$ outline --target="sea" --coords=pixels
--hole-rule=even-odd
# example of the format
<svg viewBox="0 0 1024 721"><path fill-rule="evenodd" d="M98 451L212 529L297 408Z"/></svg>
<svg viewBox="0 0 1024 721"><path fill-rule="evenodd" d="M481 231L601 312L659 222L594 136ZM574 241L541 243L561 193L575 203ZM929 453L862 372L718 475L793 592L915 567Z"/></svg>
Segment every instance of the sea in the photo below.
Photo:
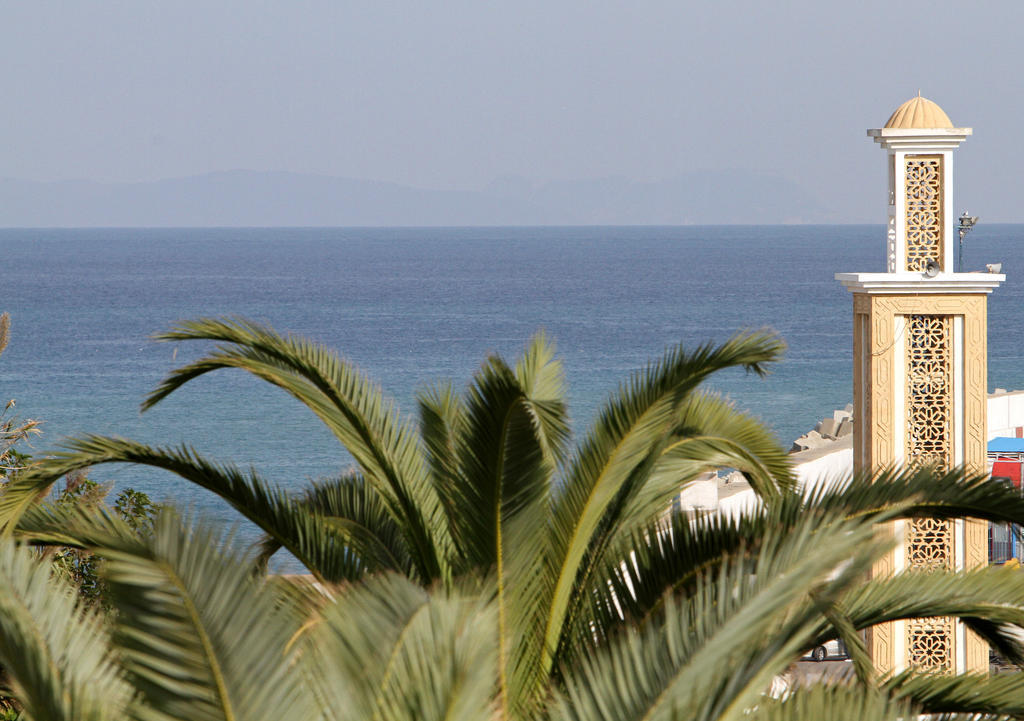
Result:
<svg viewBox="0 0 1024 721"><path fill-rule="evenodd" d="M771 328L788 344L785 356L764 379L738 370L717 374L708 385L763 420L785 446L852 399L852 301L833 273L884 271L885 230L881 225L850 226L53 229L0 229L0 310L12 315L11 341L0 361L0 404L15 398L15 415L41 421L44 432L27 451L41 455L59 446L62 438L83 433L114 434L156 444L187 444L215 459L255 468L266 478L294 490L350 466L352 459L311 413L284 393L239 371L222 371L197 379L145 414L138 409L142 400L170 371L202 353L202 346L153 342L150 337L180 320L208 316L242 316L328 345L380 384L404 414L415 414L415 393L442 381L462 389L489 353L514 361L532 335L542 330L555 341L566 372L574 433L581 438L607 398L632 374L673 346L723 341L741 330ZM1008 281L989 297L989 387L1024 388L1024 282L1024 225L982 224L964 242L964 267L975 270L1000 261ZM94 468L90 476L118 490L130 486L197 514L238 526L239 537L255 538L257 533L214 496L166 473L126 466Z"/></svg>

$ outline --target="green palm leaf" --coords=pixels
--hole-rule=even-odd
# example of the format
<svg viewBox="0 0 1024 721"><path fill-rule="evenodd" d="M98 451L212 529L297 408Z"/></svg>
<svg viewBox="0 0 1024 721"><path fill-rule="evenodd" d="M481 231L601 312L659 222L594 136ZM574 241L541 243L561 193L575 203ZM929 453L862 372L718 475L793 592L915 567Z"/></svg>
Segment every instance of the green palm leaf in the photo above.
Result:
<svg viewBox="0 0 1024 721"><path fill-rule="evenodd" d="M449 531L452 536L453 550L464 565L465 559L462 550L471 540L460 536L463 525L458 518L460 489L464 483L459 465L458 450L458 440L464 433L465 411L460 398L449 383L426 389L416 395L420 417L420 432L425 456L431 479L444 510Z"/></svg>
<svg viewBox="0 0 1024 721"><path fill-rule="evenodd" d="M959 468L943 471L927 468L888 468L869 474L851 475L828 486L816 487L803 493L787 494L772 501L772 511L779 522L786 523L801 514L841 512L850 516L859 515L870 516L877 522L909 517L958 518L970 517L997 522L1024 522L1024 499L1017 490L987 476Z"/></svg>
<svg viewBox="0 0 1024 721"><path fill-rule="evenodd" d="M17 524L14 535L18 541L41 547L50 546L83 547L83 539L74 532L74 528L80 523L83 514L92 513L91 509L77 509L71 506L49 502L40 502L28 508Z"/></svg>
<svg viewBox="0 0 1024 721"><path fill-rule="evenodd" d="M542 332L538 332L530 342L526 351L516 364L515 376L524 394L524 409L530 416L536 438L541 443L545 456L552 467L557 467L567 458L570 435L564 369L560 361L555 358L555 344Z"/></svg>
<svg viewBox="0 0 1024 721"><path fill-rule="evenodd" d="M873 541L871 528L858 524L841 524L817 531L809 527L767 537L753 569L745 558L722 564L716 572L700 579L693 595L683 602L668 597L659 621L628 628L599 653L578 663L577 670L568 671L565 696L558 706L553 718L595 721L654 721L676 719L742 720L767 689L772 678L785 669L811 638L819 616L808 596L833 597L862 574L887 546ZM849 563L837 575L834 570L845 561Z"/></svg>
<svg viewBox="0 0 1024 721"><path fill-rule="evenodd" d="M511 648L518 630L527 621L527 604L515 594L542 552L553 472L564 453L568 430L563 393L562 370L544 336L539 334L530 344L514 372L499 357L491 356L477 373L469 389L454 441L459 472L450 487L452 535L459 538L469 568L487 574L493 569L497 580L500 698L506 714L523 699L516 680L510 678Z"/></svg>
<svg viewBox="0 0 1024 721"><path fill-rule="evenodd" d="M790 690L780 699L765 698L745 717L751 721L861 721L902 721L915 718L918 709L905 698L893 698L877 690L856 686L817 683L809 686L800 686Z"/></svg>
<svg viewBox="0 0 1024 721"><path fill-rule="evenodd" d="M418 442L409 425L401 420L390 401L385 400L379 388L333 352L301 338L283 337L269 328L244 320L201 319L182 323L154 338L164 341L202 340L219 342L217 348L208 355L173 372L144 402L143 409L148 409L192 379L218 369L240 368L286 391L317 415L355 458L368 482L374 485L388 505L392 516L399 519L425 579L451 575L445 561L451 554L451 541L441 520L444 512L424 468Z"/></svg>
<svg viewBox="0 0 1024 721"><path fill-rule="evenodd" d="M962 714L966 718L978 718L980 714L987 714L999 718L1019 718L1024 716L1024 675L1017 673L1008 673L991 676L971 674L957 676L928 674L923 675L905 671L884 684L883 691L895 698L913 703L923 714Z"/></svg>
<svg viewBox="0 0 1024 721"><path fill-rule="evenodd" d="M796 484L792 474L792 460L773 435L759 419L736 409L735 404L717 394L699 392L691 395L680 407L672 442L659 460L659 472L670 478L687 479L705 470L732 467L743 472L750 484L761 498L770 500L779 494L780 489L789 490Z"/></svg>
<svg viewBox="0 0 1024 721"><path fill-rule="evenodd" d="M222 538L208 527L183 525L175 515L166 513L157 519L152 537L144 540L132 534L109 535L105 544L106 576L117 612L117 636L132 679L146 710L141 716L154 719L184 718L209 721L309 719L316 715L311 691L294 667L300 660L289 643L299 629L301 618L289 612L291 608L275 603L275 595L250 575L251 562L224 548Z"/></svg>
<svg viewBox="0 0 1024 721"><path fill-rule="evenodd" d="M456 438L460 475L453 500L456 512L453 520L461 527L457 536L465 541L463 551L468 554L470 567L487 571L496 564L500 567L503 562L504 524L523 510L544 499L549 489L552 470L544 439L538 437L534 424L535 414L529 412L530 403L512 370L497 357L491 357L476 375L468 394L461 434Z"/></svg>
<svg viewBox="0 0 1024 721"><path fill-rule="evenodd" d="M672 505L687 482L707 471L729 466L744 471L764 498L778 497L777 479L783 479L784 488L791 482L791 461L772 435L754 418L735 409L732 404L713 394L695 393L680 408L680 420L673 432L673 441L651 469L648 477L626 502L614 526L600 531L603 537L599 552L589 562L593 570L586 576L591 586L575 598L585 604L587 599L603 605L606 594L626 591L617 584L646 585L652 601L658 599L666 587L681 588L686 579L704 567L699 562L683 567L689 556L683 549L687 541L704 540L704 535L690 531L690 517ZM569 613L574 628L562 638L582 635L601 621L576 606ZM647 572L652 542L664 551L660 573L644 573L642 579L637 577L641 567ZM644 560L636 561L637 550L647 555ZM670 570L676 574L670 579L663 573ZM745 542L754 543L756 538L747 538ZM677 536L681 543L676 547Z"/></svg>
<svg viewBox="0 0 1024 721"><path fill-rule="evenodd" d="M47 492L57 480L69 472L107 463L131 463L164 469L217 494L295 556L321 580L332 581L359 577L369 568L374 568L372 555L362 557L352 552L352 548L364 548L364 537L337 522L310 511L284 490L270 486L253 471L244 473L231 464L217 464L207 460L189 448L154 448L129 440L99 436L68 440L64 450L34 463L32 467L8 485L0 496L0 517L6 520L8 532L16 532L19 520L39 497ZM50 518L50 533L60 533L60 518Z"/></svg>
<svg viewBox="0 0 1024 721"><path fill-rule="evenodd" d="M642 489L650 473L673 441L673 433L680 419L680 412L700 383L717 370L738 366L763 374L766 364L778 359L784 345L774 336L766 332L737 336L716 348L707 344L688 354L678 347L667 352L662 361L635 375L605 407L573 462L554 502L548 536L550 546L543 558L548 570L529 574L537 586L526 591L528 597L545 599L530 626L542 629L531 650L523 654L540 660L528 671L540 680L553 669L556 649L560 647L563 629L581 600L574 595L576 588L590 586L587 576L592 572L604 546L617 530L623 508Z"/></svg>
<svg viewBox="0 0 1024 721"><path fill-rule="evenodd" d="M74 590L52 576L50 566L8 540L0 543L0 665L5 671L14 696L24 709L24 718L60 721L103 721L125 717L133 692L123 677L116 653L112 647L107 623L97 613L78 607Z"/></svg>
<svg viewBox="0 0 1024 721"><path fill-rule="evenodd" d="M314 532L309 540L311 544L328 542L345 548L345 558L351 561L351 570L343 575L316 573L322 580L335 582L360 577L362 573L387 570L401 572L413 578L418 577L418 569L409 552L401 527L390 515L387 507L374 488L367 484L359 473L349 473L339 478L312 484L298 500L298 506L330 530L332 538L319 538ZM265 536L259 543L258 563L265 568L271 556L284 546L278 534Z"/></svg>
<svg viewBox="0 0 1024 721"><path fill-rule="evenodd" d="M496 617L491 595L439 590L432 593L400 576L385 575L348 589L322 611L322 621L312 642L322 663L316 676L334 717L346 721L474 721L500 718L494 703L497 676Z"/></svg>
<svg viewBox="0 0 1024 721"><path fill-rule="evenodd" d="M836 601L843 614L856 629L893 620L939 616L953 616L961 618L1011 661L1024 662L1024 645L1012 630L1014 626L1024 627L1024 575L1014 570L995 567L987 567L957 573L942 571L930 572L910 571L891 577L878 578L858 584ZM816 645L834 635L834 629L822 628L815 640Z"/></svg>
<svg viewBox="0 0 1024 721"><path fill-rule="evenodd" d="M915 516L954 517L972 516L998 522L1024 523L1024 502L1015 490L981 476L965 476L952 472L936 475L928 470L883 471L872 477L857 476L829 488L816 488L803 493L783 493L754 508L748 508L735 515L703 514L693 517L677 508L625 537L619 547L609 550L604 568L596 577L609 580L608 593L619 597L636 599L629 615L640 619L656 606L667 583L677 590L685 590L698 574L714 567L721 560L737 553L757 554L763 538L774 530L794 528L809 521L824 527L841 519L859 519L870 524ZM604 596L599 583L593 588L598 597Z"/></svg>

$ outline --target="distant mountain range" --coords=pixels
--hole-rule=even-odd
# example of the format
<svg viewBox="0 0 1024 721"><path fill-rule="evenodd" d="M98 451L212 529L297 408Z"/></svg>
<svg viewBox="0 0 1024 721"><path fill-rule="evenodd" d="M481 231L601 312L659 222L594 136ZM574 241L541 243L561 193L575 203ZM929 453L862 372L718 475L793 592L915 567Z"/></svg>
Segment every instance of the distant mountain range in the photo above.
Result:
<svg viewBox="0 0 1024 721"><path fill-rule="evenodd" d="M140 183L104 183L89 181L37 182L0 178L0 227L85 227L266 226L368 226L725 224L834 223L834 210L825 207L814 195L787 178L741 170L699 171L658 182L634 182L620 177L536 184L522 178L504 177L479 190L428 190L393 183L294 173L237 170Z"/></svg>

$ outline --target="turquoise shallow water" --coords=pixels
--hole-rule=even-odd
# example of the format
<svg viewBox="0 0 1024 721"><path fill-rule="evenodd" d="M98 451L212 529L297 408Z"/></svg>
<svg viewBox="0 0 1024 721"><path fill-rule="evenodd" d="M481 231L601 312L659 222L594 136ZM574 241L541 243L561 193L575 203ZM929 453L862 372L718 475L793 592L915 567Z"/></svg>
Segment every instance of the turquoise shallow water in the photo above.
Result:
<svg viewBox="0 0 1024 721"><path fill-rule="evenodd" d="M330 229L0 230L0 309L12 313L14 338L0 362L0 399L17 398L19 415L44 420L46 435L34 445L42 453L65 435L87 431L119 434L151 442L188 442L208 455L256 466L266 476L288 486L335 472L350 461L312 416L283 394L239 373L222 372L194 383L151 412L139 415L138 404L166 373L199 350L152 343L146 337L178 319L217 314L240 314L329 344L378 380L404 411L412 411L415 390L445 378L461 387L489 351L512 358L541 327L556 339L569 378L574 427L581 432L614 386L671 344L722 340L741 328L774 327L789 345L786 357L766 380L734 372L718 378L714 386L766 421L786 444L851 397L851 305L849 295L833 278L834 271L882 271L884 235L882 226L731 227ZM964 256L968 269L1001 260L1009 280L990 299L990 387L1024 388L1020 315L1024 293L1018 274L1024 269L1024 226L980 225L969 237ZM98 469L93 476L119 486L132 485L222 519L233 517L223 504L167 475L134 468Z"/></svg>

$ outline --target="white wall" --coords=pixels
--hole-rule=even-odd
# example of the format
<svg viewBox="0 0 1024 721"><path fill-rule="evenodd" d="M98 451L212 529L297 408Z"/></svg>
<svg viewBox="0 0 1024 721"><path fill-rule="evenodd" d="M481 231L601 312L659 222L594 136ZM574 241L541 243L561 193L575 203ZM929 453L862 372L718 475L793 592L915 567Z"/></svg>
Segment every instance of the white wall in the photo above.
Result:
<svg viewBox="0 0 1024 721"><path fill-rule="evenodd" d="M852 436L836 442L830 447L792 454L794 465L794 471L798 482L802 488L814 488L822 485L829 487L851 475L853 471L853 459ZM811 453L816 454L808 458L800 458Z"/></svg>
<svg viewBox="0 0 1024 721"><path fill-rule="evenodd" d="M749 487L742 491L720 499L718 505L717 510L719 514L725 517L731 517L736 516L745 510L752 510L756 508L760 502L753 489Z"/></svg>
<svg viewBox="0 0 1024 721"><path fill-rule="evenodd" d="M1011 391L1006 393L994 394L989 395L987 406L987 427L989 440L996 437L1015 437L1017 428L1024 427L1024 391Z"/></svg>
<svg viewBox="0 0 1024 721"><path fill-rule="evenodd" d="M686 484L680 494L680 504L685 508L711 510L717 508L719 503L718 494L718 475L714 472L709 472Z"/></svg>
<svg viewBox="0 0 1024 721"><path fill-rule="evenodd" d="M802 488L829 487L853 473L853 457L852 436L846 436L839 440L821 447L790 454L797 480ZM684 507L714 509L727 516L733 515L743 508L752 507L758 503L752 488L720 498L718 494L720 485L709 480L702 479L688 485L681 498ZM1024 391L1011 391L989 395L987 409L988 437L1015 437L1017 428L1024 427Z"/></svg>
<svg viewBox="0 0 1024 721"><path fill-rule="evenodd" d="M829 446L793 454L794 468L798 480L803 487L814 487L821 483L831 484L852 472L853 466L852 437L847 437ZM1024 391L1011 391L1002 393L989 395L987 405L988 440L998 437L1015 437L1018 428L1024 427Z"/></svg>
<svg viewBox="0 0 1024 721"><path fill-rule="evenodd" d="M852 437L849 436L821 448L791 454L794 472L800 486L804 488L813 488L825 483L827 487L849 476L853 469ZM748 487L741 491L732 493L718 498L716 503L709 505L700 504L702 508L717 509L718 513L726 517L735 516L745 509L755 508L760 501L752 489ZM684 497L683 502L684 507L692 507L697 504L689 505ZM719 484L715 490L721 489Z"/></svg>

